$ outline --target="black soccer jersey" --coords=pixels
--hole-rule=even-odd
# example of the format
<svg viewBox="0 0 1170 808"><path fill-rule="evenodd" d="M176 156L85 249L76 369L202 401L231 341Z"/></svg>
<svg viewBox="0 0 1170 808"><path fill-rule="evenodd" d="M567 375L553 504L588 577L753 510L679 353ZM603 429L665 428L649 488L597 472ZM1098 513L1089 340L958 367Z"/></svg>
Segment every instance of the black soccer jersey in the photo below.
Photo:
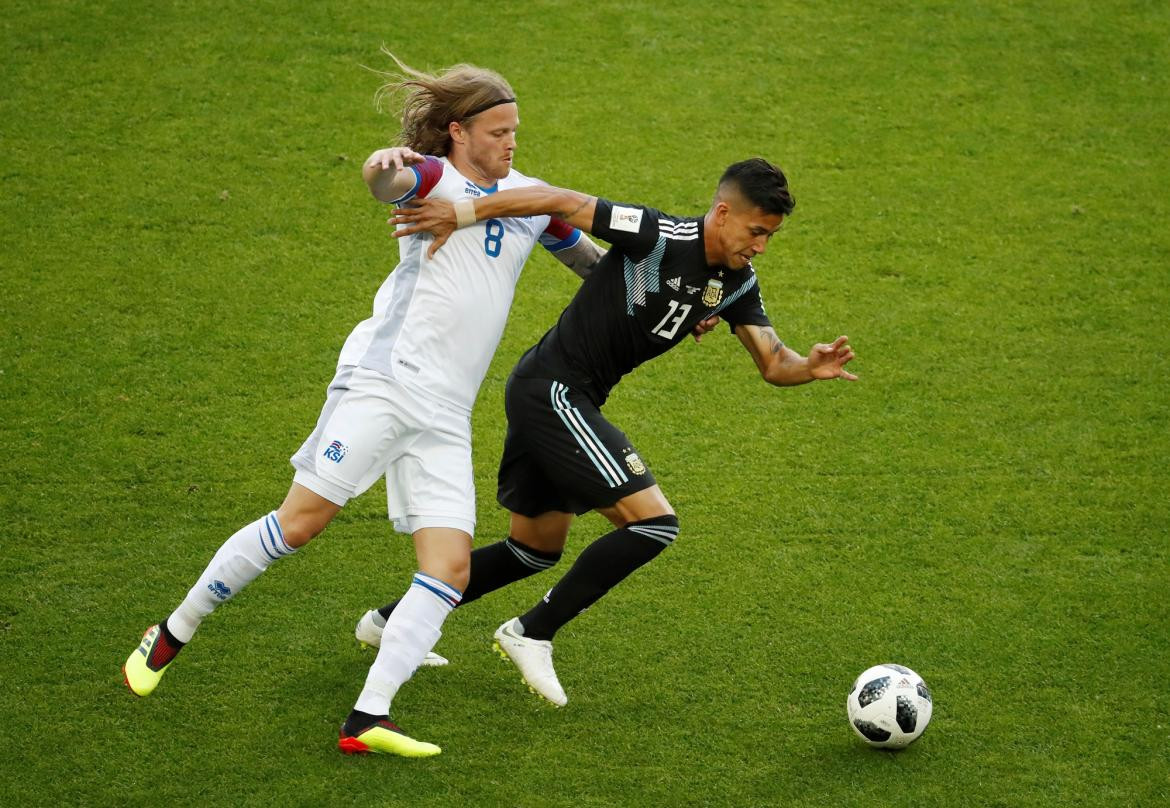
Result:
<svg viewBox="0 0 1170 808"><path fill-rule="evenodd" d="M621 377L645 361L659 355L685 339L697 323L717 313L734 328L742 324L771 326L761 302L756 275L750 265L740 270L706 265L702 218L671 216L650 208L598 199L591 233L613 244L554 325L521 359L513 373L520 377L558 379L583 391L600 407Z"/></svg>

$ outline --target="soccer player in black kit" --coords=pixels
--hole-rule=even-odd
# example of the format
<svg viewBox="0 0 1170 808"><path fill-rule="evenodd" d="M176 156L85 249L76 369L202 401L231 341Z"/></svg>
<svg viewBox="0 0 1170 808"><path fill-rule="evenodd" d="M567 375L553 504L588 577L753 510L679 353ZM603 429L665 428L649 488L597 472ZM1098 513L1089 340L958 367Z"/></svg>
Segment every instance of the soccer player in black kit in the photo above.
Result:
<svg viewBox="0 0 1170 808"><path fill-rule="evenodd" d="M805 357L782 345L765 313L751 260L762 252L795 204L782 171L761 158L754 158L731 165L721 177L710 209L701 217L675 217L647 207L614 202L551 186L509 190L454 204L428 201L395 213L396 237L426 230L435 235L431 255L455 228L479 220L551 214L612 244L553 327L520 360L507 383L505 403L509 426L499 472L498 502L511 511L510 537L472 552L470 581L462 604L553 565L561 555L573 516L593 509L606 516L616 529L592 542L542 600L524 615L508 620L494 633L499 649L514 662L532 689L559 707L568 701L552 665L552 638L561 627L674 541L680 523L645 462L624 433L605 418L600 409L621 376L684 340L698 324L709 328L715 317L727 321L768 383L785 386L830 379L857 379L843 367L855 356L845 335L828 344L816 344ZM394 603L378 611L388 616Z"/></svg>

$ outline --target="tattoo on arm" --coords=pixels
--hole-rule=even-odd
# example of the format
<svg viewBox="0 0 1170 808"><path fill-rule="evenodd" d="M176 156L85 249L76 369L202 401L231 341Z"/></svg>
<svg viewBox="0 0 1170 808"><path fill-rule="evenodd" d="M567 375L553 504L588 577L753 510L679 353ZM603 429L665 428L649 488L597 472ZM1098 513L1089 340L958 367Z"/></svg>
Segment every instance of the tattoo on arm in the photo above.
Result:
<svg viewBox="0 0 1170 808"><path fill-rule="evenodd" d="M572 218L577 213L581 211L591 201L591 197L585 197L577 207L570 212L561 216L566 221Z"/></svg>
<svg viewBox="0 0 1170 808"><path fill-rule="evenodd" d="M778 354L783 346L783 343L778 338L774 330L770 328L763 329L763 333L768 339L770 343L770 352L773 354Z"/></svg>

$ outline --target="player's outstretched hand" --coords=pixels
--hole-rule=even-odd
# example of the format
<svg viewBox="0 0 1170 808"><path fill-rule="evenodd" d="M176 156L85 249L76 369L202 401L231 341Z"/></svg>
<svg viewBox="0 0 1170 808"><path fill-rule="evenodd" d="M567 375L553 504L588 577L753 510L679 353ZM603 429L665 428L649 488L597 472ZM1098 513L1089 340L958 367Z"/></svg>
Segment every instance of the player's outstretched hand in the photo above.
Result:
<svg viewBox="0 0 1170 808"><path fill-rule="evenodd" d="M701 321L695 325L692 331L692 335L695 342L698 343L701 341L703 335L713 330L722 319L716 315Z"/></svg>
<svg viewBox="0 0 1170 808"><path fill-rule="evenodd" d="M405 166L425 162L425 156L407 147L400 146L376 150L366 160L366 165L377 165L383 170L388 170L392 164L396 170L401 170Z"/></svg>
<svg viewBox="0 0 1170 808"><path fill-rule="evenodd" d="M854 353L848 342L848 336L840 336L831 344L815 344L810 351L808 357L808 363L809 371L814 379L822 380L833 379L841 379L856 381L858 377L844 369L844 365L854 358Z"/></svg>
<svg viewBox="0 0 1170 808"><path fill-rule="evenodd" d="M397 238L429 231L435 238L427 252L428 258L433 258L435 253L457 227L457 220L453 204L443 200L425 198L411 200L403 207L398 208L388 222L393 225L407 225L396 230L392 235Z"/></svg>

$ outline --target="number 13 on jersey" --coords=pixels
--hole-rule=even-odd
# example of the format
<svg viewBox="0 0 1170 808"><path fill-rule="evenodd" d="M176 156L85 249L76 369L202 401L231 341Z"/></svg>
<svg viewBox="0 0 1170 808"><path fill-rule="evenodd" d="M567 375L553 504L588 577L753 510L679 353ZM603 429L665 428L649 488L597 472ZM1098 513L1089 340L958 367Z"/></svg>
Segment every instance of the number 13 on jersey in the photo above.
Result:
<svg viewBox="0 0 1170 808"><path fill-rule="evenodd" d="M670 309L667 313L651 332L668 340L673 338L677 332L679 327L691 310L691 304L679 303L671 298L669 302Z"/></svg>

